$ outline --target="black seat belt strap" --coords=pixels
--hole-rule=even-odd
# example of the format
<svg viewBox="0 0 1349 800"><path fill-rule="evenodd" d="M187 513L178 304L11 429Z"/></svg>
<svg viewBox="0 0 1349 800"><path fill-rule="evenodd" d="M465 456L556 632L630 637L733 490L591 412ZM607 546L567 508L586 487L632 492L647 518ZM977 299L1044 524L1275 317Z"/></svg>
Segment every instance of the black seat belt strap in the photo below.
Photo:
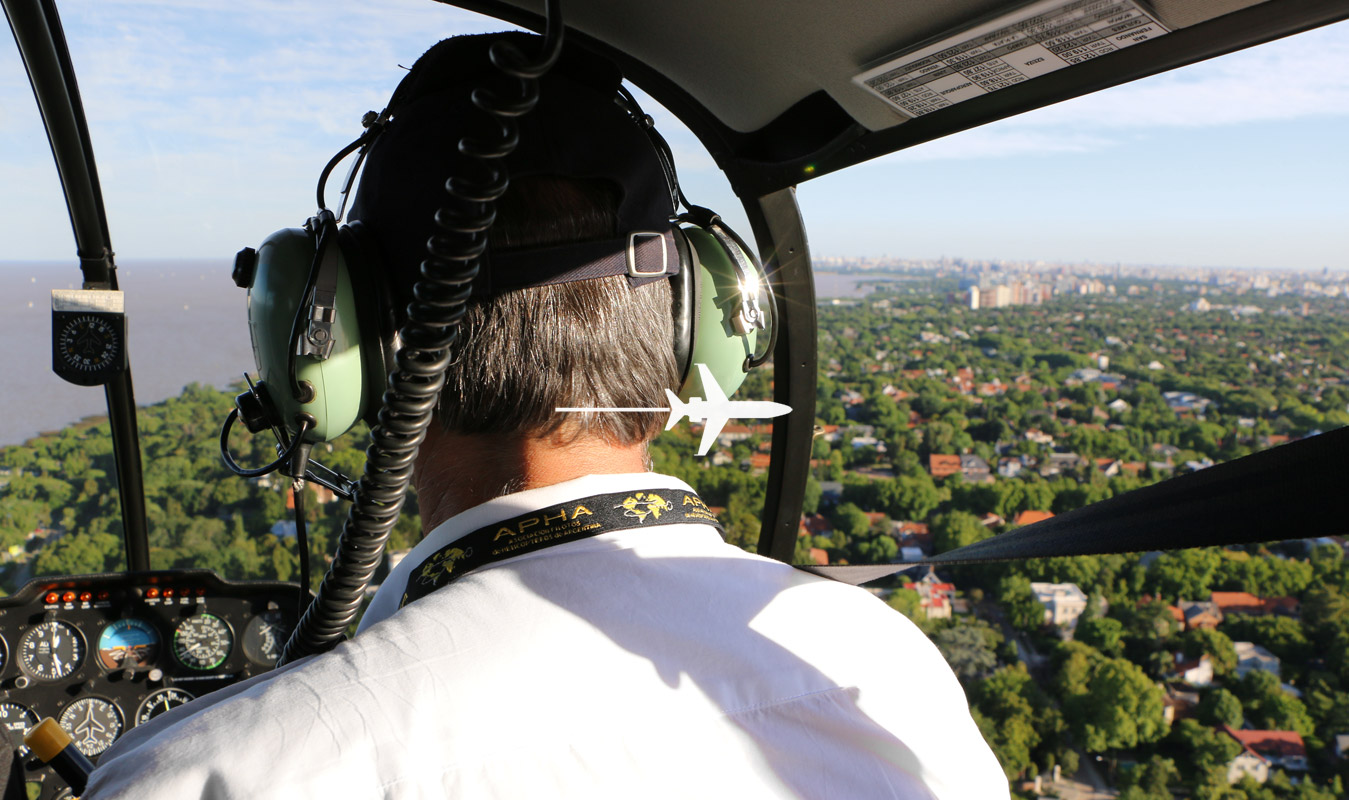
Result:
<svg viewBox="0 0 1349 800"><path fill-rule="evenodd" d="M966 564L1019 559L1168 550L1337 535L1349 532L1349 428L1341 428L1157 483L974 544L911 563L861 566L801 566L804 571L856 585L918 565Z"/></svg>

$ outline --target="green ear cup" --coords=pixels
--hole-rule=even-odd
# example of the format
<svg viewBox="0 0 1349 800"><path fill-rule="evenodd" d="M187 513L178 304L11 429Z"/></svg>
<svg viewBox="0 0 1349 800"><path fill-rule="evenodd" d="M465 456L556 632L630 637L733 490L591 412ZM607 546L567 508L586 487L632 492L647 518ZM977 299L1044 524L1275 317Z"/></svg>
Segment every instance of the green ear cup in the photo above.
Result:
<svg viewBox="0 0 1349 800"><path fill-rule="evenodd" d="M273 402L293 433L298 427L293 420L298 412L307 412L318 422L305 437L312 442L331 441L342 435L359 419L370 392L362 373L362 344L351 283L345 257L340 257L335 319L332 328L334 346L327 360L302 355L295 358L297 380L310 383L315 393L312 401L301 404L291 394L288 372L291 330L315 251L315 236L304 229L288 228L270 235L258 249L257 267L248 297L248 313L255 361Z"/></svg>
<svg viewBox="0 0 1349 800"><path fill-rule="evenodd" d="M744 382L746 361L755 351L757 330L742 336L736 333L731 322L740 302L740 287L731 257L713 235L701 228L687 227L681 229L689 241L694 269L700 271L696 314L694 318L690 364L706 364L728 398ZM696 370L690 369L679 394L681 400L687 401L693 396L703 396Z"/></svg>

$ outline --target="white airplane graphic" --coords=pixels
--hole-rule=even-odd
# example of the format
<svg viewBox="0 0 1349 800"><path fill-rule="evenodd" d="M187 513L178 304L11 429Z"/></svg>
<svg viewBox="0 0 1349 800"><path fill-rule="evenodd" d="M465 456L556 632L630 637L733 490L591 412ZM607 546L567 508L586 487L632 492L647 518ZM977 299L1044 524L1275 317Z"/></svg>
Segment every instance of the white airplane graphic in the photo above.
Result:
<svg viewBox="0 0 1349 800"><path fill-rule="evenodd" d="M705 364L697 363L705 398L693 397L686 403L682 402L675 393L667 389L666 393L670 403L670 408L595 408L571 407L554 409L559 412L605 411L612 412L670 412L665 430L671 430L684 416L692 422L703 421L704 429L696 456L705 456L728 421L732 419L761 419L778 417L790 412L791 408L784 404L768 401L733 401L729 400Z"/></svg>
<svg viewBox="0 0 1349 800"><path fill-rule="evenodd" d="M725 425L731 419L761 419L778 417L790 412L791 408L784 404L768 401L732 401L728 399L706 365L697 364L706 399L692 396L686 405L670 390L665 390L671 406L665 430L670 430L686 415L690 422L703 421L704 428L697 455L705 456Z"/></svg>

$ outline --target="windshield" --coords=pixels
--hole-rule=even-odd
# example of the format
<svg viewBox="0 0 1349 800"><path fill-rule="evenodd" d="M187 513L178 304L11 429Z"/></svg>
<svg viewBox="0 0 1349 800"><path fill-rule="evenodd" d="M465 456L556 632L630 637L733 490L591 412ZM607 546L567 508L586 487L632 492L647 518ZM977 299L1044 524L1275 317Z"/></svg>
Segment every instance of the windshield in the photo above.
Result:
<svg viewBox="0 0 1349 800"><path fill-rule="evenodd" d="M942 139L809 182L799 189L820 300L818 423L795 560L815 564L911 562L1148 484L1349 424L1349 197L1349 162L1341 154L1349 119L1349 28L1339 24ZM244 372L255 371L241 292L228 279L235 252L313 214L315 178L325 162L359 133L362 114L382 107L402 72L437 37L502 29L501 23L431 3L292 3L283 17L262 3L81 2L60 5L93 136L130 324L154 568L211 567L227 577L296 579L295 526L282 480L239 480L221 466L215 438ZM1151 687L1202 655L1235 676L1237 644L1256 641L1285 659L1284 681L1322 694L1293 709L1258 678L1233 692L1251 725L1301 727L1323 745L1348 726L1349 676L1310 662L1314 643L1345 642L1329 611L1305 629L1235 618L1217 637L1184 632L1192 604L1226 592L1332 610L1341 599L1313 594L1319 584L1344 586L1340 540L1272 546L1058 560L898 579L875 590L932 634L961 676L1010 779L1077 771L1086 785L1119 779L1091 771L1098 758L1128 755L1147 765L1164 740L1173 759L1223 749L1205 732L1174 743ZM121 524L102 391L65 384L50 371L50 290L78 287L79 274L55 170L12 42L0 40L0 178L7 244L0 256L0 369L0 588L9 593L33 576L121 569ZM729 541L752 548L766 491L769 427L730 423L705 458L694 457L701 431L682 425L652 446L653 467L692 482L723 521ZM738 202L702 145L667 112L642 100L673 147L685 193L749 234ZM1091 725L1089 703L1101 700L1077 680L1099 656L1123 662L1141 726ZM310 487L311 564L321 574L346 507L329 493ZM314 453L329 468L359 476L366 440L360 430ZM389 549L402 554L419 538L415 501L395 530ZM736 399L772 399L771 372L752 372ZM255 465L272 457L269 441L237 439L239 460ZM1031 678L1069 700L1060 709Z"/></svg>

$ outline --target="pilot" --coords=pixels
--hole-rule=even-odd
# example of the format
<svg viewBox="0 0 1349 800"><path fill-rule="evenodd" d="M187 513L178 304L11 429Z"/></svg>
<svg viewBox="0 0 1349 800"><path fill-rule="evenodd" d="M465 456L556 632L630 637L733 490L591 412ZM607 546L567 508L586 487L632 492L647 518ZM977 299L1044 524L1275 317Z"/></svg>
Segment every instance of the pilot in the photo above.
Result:
<svg viewBox="0 0 1349 800"><path fill-rule="evenodd" d="M614 99L621 77L609 63L574 51L541 81L542 102L522 124L520 148L510 161L512 181L491 231L490 275L477 287L434 422L417 459L415 479L425 537L380 586L354 637L336 648L210 694L127 732L101 759L85 798L588 798L926 798L986 800L1009 796L1005 776L973 721L960 685L936 649L912 623L864 590L821 578L725 544L701 500L683 480L651 472L647 448L664 416L642 412L558 414L558 407L660 407L677 384L669 275L635 277L596 267L595 244L623 240L629 231L668 231L673 208L665 172L647 134ZM470 87L486 81L488 36L447 39L426 52L400 84L395 114L369 155L353 212L372 237L400 308L405 304L454 160ZM602 532L482 562L488 546L534 540L543 528L587 532Z"/></svg>

